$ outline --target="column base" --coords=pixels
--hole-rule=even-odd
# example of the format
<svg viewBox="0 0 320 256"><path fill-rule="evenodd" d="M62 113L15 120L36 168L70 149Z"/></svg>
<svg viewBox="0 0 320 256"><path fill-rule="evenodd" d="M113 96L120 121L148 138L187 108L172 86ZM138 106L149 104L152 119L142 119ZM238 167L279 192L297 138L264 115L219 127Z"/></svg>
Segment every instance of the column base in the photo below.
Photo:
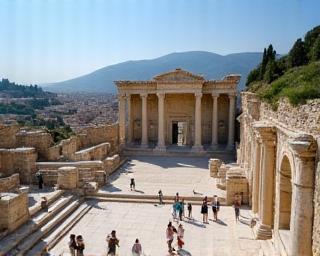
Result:
<svg viewBox="0 0 320 256"><path fill-rule="evenodd" d="M210 149L213 150L217 150L219 146L217 145L219 144L211 144Z"/></svg>
<svg viewBox="0 0 320 256"><path fill-rule="evenodd" d="M155 147L154 150L156 152L166 152L166 146L161 146L159 145Z"/></svg>
<svg viewBox="0 0 320 256"><path fill-rule="evenodd" d="M148 144L144 144L146 143L142 144L139 146L142 148L148 148Z"/></svg>
<svg viewBox="0 0 320 256"><path fill-rule="evenodd" d="M270 226L259 223L258 223L255 229L255 236L257 240L267 240L272 238L272 230Z"/></svg>
<svg viewBox="0 0 320 256"><path fill-rule="evenodd" d="M199 145L196 146L195 144L192 148L192 151L195 152L203 152L204 150L203 146L201 145L197 146Z"/></svg>

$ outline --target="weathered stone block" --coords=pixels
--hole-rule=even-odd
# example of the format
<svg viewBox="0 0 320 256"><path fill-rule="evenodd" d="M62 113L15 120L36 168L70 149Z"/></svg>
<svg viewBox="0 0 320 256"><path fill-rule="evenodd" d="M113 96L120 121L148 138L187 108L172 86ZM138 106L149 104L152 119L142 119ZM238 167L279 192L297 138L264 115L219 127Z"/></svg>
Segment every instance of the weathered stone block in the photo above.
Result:
<svg viewBox="0 0 320 256"><path fill-rule="evenodd" d="M57 183L59 188L62 189L76 189L78 185L78 181L79 177L78 168L76 167L62 167L58 169L58 178Z"/></svg>

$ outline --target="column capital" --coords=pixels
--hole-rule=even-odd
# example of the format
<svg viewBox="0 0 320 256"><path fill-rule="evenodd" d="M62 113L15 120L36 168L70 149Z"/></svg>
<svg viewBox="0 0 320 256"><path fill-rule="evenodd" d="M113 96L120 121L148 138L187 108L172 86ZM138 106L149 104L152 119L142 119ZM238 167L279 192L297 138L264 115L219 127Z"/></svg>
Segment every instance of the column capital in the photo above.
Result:
<svg viewBox="0 0 320 256"><path fill-rule="evenodd" d="M160 100L160 98L163 99L165 98L165 93L157 93L157 96Z"/></svg>
<svg viewBox="0 0 320 256"><path fill-rule="evenodd" d="M313 158L316 156L316 152L317 148L316 143L314 139L311 135L307 134L302 134L290 140L289 139L288 143L290 147L293 151L296 156L301 159L306 158Z"/></svg>
<svg viewBox="0 0 320 256"><path fill-rule="evenodd" d="M237 95L237 93L235 92L231 92L233 93L228 93L229 100L230 99L234 99Z"/></svg>
<svg viewBox="0 0 320 256"><path fill-rule="evenodd" d="M148 94L149 93L140 93L140 97L143 98L147 98Z"/></svg>
<svg viewBox="0 0 320 256"><path fill-rule="evenodd" d="M213 98L217 98L221 95L218 93L213 92L212 94L211 92L211 94Z"/></svg>
<svg viewBox="0 0 320 256"><path fill-rule="evenodd" d="M126 96L126 94L124 93L119 93L118 96L119 101L120 100L124 100Z"/></svg>
<svg viewBox="0 0 320 256"><path fill-rule="evenodd" d="M128 100L129 99L131 98L131 94L130 93L126 93L125 96Z"/></svg>
<svg viewBox="0 0 320 256"><path fill-rule="evenodd" d="M201 93L203 92L195 92L194 94L196 98L201 98L203 94Z"/></svg>
<svg viewBox="0 0 320 256"><path fill-rule="evenodd" d="M259 141L264 144L270 146L274 146L276 141L276 131L275 127L266 123L260 122L255 122L253 125L255 132L258 136L259 137Z"/></svg>

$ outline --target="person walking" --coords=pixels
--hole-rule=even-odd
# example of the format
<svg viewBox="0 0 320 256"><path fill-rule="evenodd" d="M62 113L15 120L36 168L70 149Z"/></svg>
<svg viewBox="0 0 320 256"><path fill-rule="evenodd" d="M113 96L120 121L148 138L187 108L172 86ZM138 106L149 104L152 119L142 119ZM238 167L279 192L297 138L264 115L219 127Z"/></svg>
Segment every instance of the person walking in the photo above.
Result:
<svg viewBox="0 0 320 256"><path fill-rule="evenodd" d="M85 246L83 238L81 235L78 235L76 238L76 245L77 243L76 250L77 254L75 255L80 256L84 256L84 252Z"/></svg>
<svg viewBox="0 0 320 256"><path fill-rule="evenodd" d="M177 205L178 209L177 209L179 216L179 220L182 221L183 211L183 206L182 201L178 202L177 201Z"/></svg>
<svg viewBox="0 0 320 256"><path fill-rule="evenodd" d="M164 204L163 203L163 194L161 190L161 188L158 192L159 202L160 205Z"/></svg>
<svg viewBox="0 0 320 256"><path fill-rule="evenodd" d="M140 243L138 237L135 241L134 245L132 247L132 256L141 256L142 254L142 247Z"/></svg>
<svg viewBox="0 0 320 256"><path fill-rule="evenodd" d="M117 231L113 230L110 235L108 235L106 240L108 245L108 250L107 255L110 256L115 256L116 254L116 249L117 245L119 248L119 238L118 240L116 236L116 232Z"/></svg>
<svg viewBox="0 0 320 256"><path fill-rule="evenodd" d="M177 192L174 199L175 202L179 202L180 199L179 194L178 192Z"/></svg>
<svg viewBox="0 0 320 256"><path fill-rule="evenodd" d="M240 207L241 205L239 200L237 196L237 195L236 193L235 199L233 204L235 212L235 218L237 223L239 221L240 211Z"/></svg>
<svg viewBox="0 0 320 256"><path fill-rule="evenodd" d="M130 190L132 190L130 191L135 190L135 180L133 174L134 173L130 173L129 175L130 179Z"/></svg>
<svg viewBox="0 0 320 256"><path fill-rule="evenodd" d="M184 244L184 239L183 241L184 235L184 231L185 231L181 223L178 227L177 233L178 247L179 249L183 249L182 248Z"/></svg>
<svg viewBox="0 0 320 256"><path fill-rule="evenodd" d="M168 248L168 251L171 255L171 253L176 250L172 247L172 245L174 237L174 232L175 234L174 230L175 230L172 224L172 222L169 222L169 223L166 230L166 236Z"/></svg>
<svg viewBox="0 0 320 256"><path fill-rule="evenodd" d="M37 172L36 176L38 181L38 187L39 189L43 189L44 179L43 181L43 176L41 172Z"/></svg>
<svg viewBox="0 0 320 256"><path fill-rule="evenodd" d="M188 217L189 219L192 218L192 204L189 202L187 207L188 211Z"/></svg>
<svg viewBox="0 0 320 256"><path fill-rule="evenodd" d="M217 195L214 195L212 202L212 205L213 217L216 222L218 218L218 214L220 207L220 203L218 198Z"/></svg>
<svg viewBox="0 0 320 256"><path fill-rule="evenodd" d="M204 199L201 207L201 213L203 216L203 223L207 223L208 225L208 206L206 201Z"/></svg>
<svg viewBox="0 0 320 256"><path fill-rule="evenodd" d="M183 198L182 198L181 202L182 212L182 216L185 217L185 202Z"/></svg>
<svg viewBox="0 0 320 256"><path fill-rule="evenodd" d="M71 234L69 238L70 239L68 243L69 251L71 256L75 256L75 254L77 247L76 238L75 234Z"/></svg>

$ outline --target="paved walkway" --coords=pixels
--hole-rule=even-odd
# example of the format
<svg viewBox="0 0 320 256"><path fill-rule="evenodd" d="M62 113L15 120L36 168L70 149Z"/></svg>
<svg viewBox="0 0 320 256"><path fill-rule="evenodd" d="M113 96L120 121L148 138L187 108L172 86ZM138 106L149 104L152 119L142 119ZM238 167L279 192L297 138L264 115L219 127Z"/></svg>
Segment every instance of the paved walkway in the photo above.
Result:
<svg viewBox="0 0 320 256"><path fill-rule="evenodd" d="M160 188L164 195L174 195L177 191L183 196L202 196L206 195L211 197L215 194L221 197L225 197L225 191L216 188L215 180L210 177L208 166L208 157L171 157L149 156L147 157L134 157L125 164L115 173L108 178L108 182L109 184L101 188L99 192L127 194L141 194L156 195ZM129 187L131 174L134 176L136 184L136 191L132 192ZM197 192L195 195L193 191Z"/></svg>
<svg viewBox="0 0 320 256"><path fill-rule="evenodd" d="M131 256L131 247L135 239L139 238L142 244L145 255L156 256L161 256L168 255L165 234L166 227L171 218L171 205L157 206L150 204L140 204L100 202L92 204L95 205L50 252L54 255L68 255L68 238L71 233L83 235L86 247L85 252L85 256L94 255L105 255L106 249L105 237L113 230L117 230L117 235L120 240L119 256ZM232 256L255 256L259 255L260 245L258 241L253 239L253 235L249 226L245 224L235 222L233 208L228 206L222 207L219 215L220 221L217 223L209 220L210 224L202 224L201 220L200 207L194 205L193 212L195 221L182 221L185 228L185 248L192 256ZM247 209L240 212L245 215ZM208 217L212 218L211 211Z"/></svg>

